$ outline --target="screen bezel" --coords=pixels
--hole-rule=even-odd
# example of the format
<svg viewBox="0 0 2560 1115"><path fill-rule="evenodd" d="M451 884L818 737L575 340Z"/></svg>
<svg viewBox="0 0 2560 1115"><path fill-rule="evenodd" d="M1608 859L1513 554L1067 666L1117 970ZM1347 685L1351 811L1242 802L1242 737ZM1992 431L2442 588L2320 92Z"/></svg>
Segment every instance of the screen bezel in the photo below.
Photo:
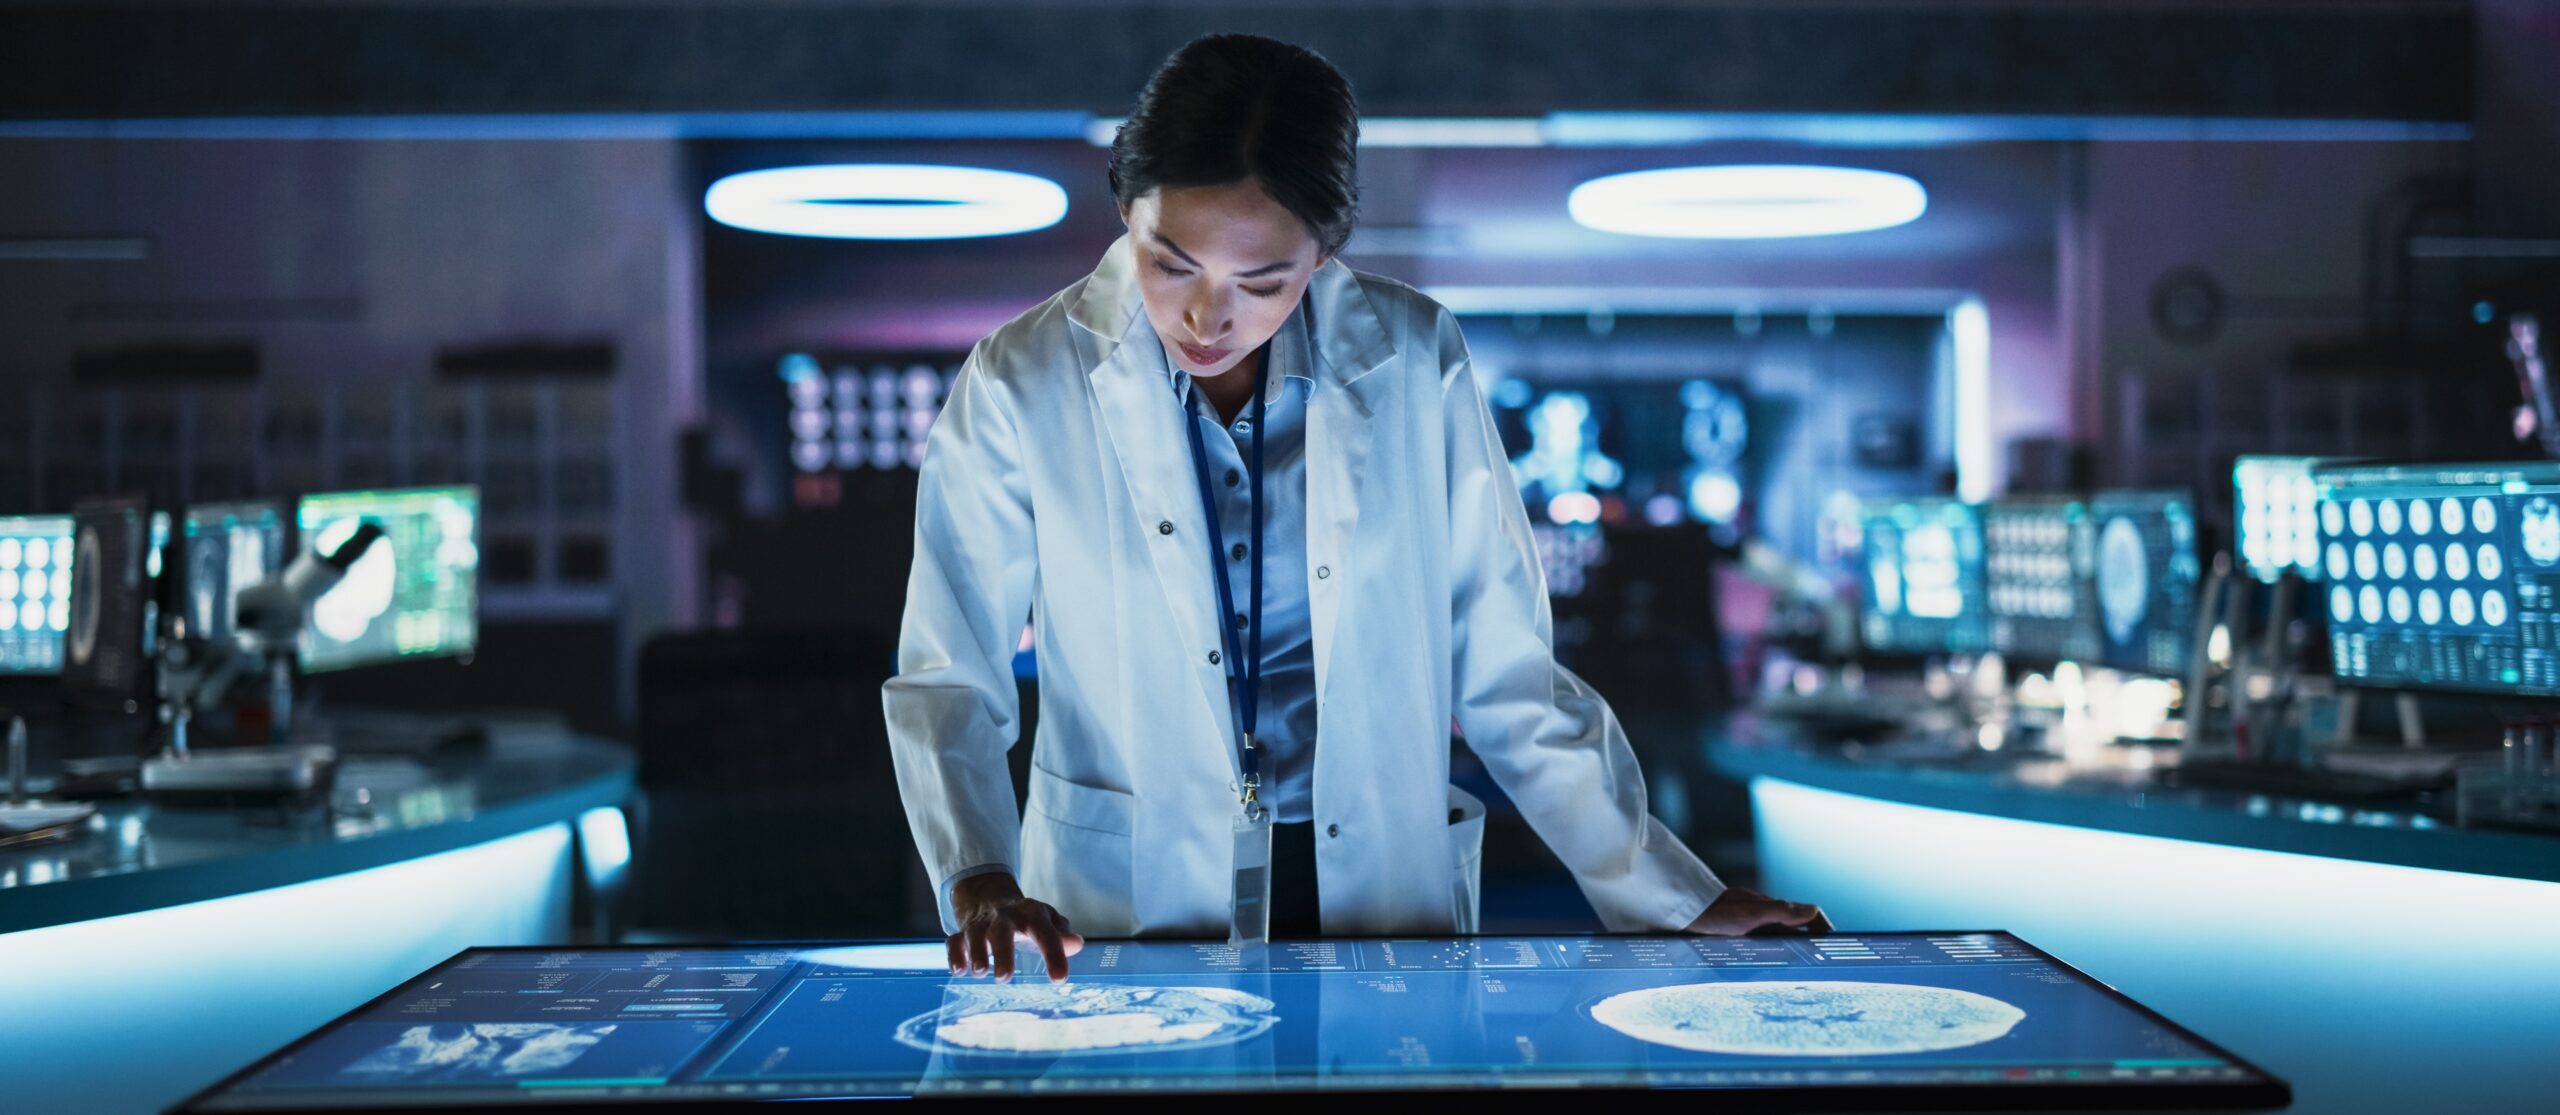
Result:
<svg viewBox="0 0 2560 1115"><path fill-rule="evenodd" d="M1828 1085L1760 1088L1685 1088L1593 1083L1566 1078L1545 1086L1513 1080L1459 1094L1605 1092L1621 1100L1644 1096L1646 1102L1714 1096L1717 1105L1742 1110L1877 1110L1880 1106L1917 1111L2166 1109L2192 1106L2237 1109L2279 1108L2292 1103L2291 1084L2006 930L1901 930L1834 935L1858 937L1918 937L1998 934L2140 1016L2257 1077L2259 1081L2170 1083ZM539 945L466 948L202 1090L170 1110L175 1115L229 1111L287 1111L312 1115L460 1111L468 1106L387 1104L340 1108L314 1106L207 1108L204 1104L317 1041L320 1037L395 999L427 977L475 953L557 952L563 949L653 951L758 947L805 949L880 944L931 944L931 938L861 938L836 940L688 942L582 946ZM1412 1101L1418 1096L1451 1094L1447 1089L1367 1089L1351 1086L1304 1091L1073 1092L1054 1095L1008 1091L985 1097L951 1095L792 1097L791 1103L845 1103L910 1098L943 1105L992 1105L1045 1099L1164 1107L1218 1097L1318 1096L1328 1100ZM704 1110L743 1106L742 1101L704 1097L574 1099L557 1095L539 1103L501 1105L505 1110ZM1662 937L1666 934L1499 934L1507 938ZM1330 940L1382 940L1386 937L1330 938ZM1184 938L1152 938L1163 943L1182 943Z"/></svg>
<svg viewBox="0 0 2560 1115"><path fill-rule="evenodd" d="M154 688L155 664L148 653L158 585L150 571L153 554L153 504L147 495L128 494L93 497L76 502L72 515L73 591L67 599L76 628L82 605L79 590L86 565L78 554L82 532L103 519L132 517L138 535L130 557L135 566L137 595L130 620L109 631L103 610L97 638L101 647L112 639L128 647L135 660L125 685L106 684L91 671L75 665L70 632L65 631L59 679L64 700L75 707L114 712L133 713ZM99 570L97 584L105 588L107 571Z"/></svg>
<svg viewBox="0 0 2560 1115"><path fill-rule="evenodd" d="M282 566L289 568L294 560L309 552L312 542L303 523L303 513L309 500L348 497L384 498L429 496L441 493L466 494L472 509L472 528L474 548L481 546L485 532L485 514L478 485L471 484L445 484L400 488L365 488L302 492L291 498L288 518L290 546ZM470 641L428 653L404 654L316 664L299 637L295 641L294 666L297 673L305 675L331 673L418 661L469 659L476 655L482 633L479 613L481 589L480 570L475 566L472 579L473 621ZM310 609L305 607L302 622L310 623Z"/></svg>

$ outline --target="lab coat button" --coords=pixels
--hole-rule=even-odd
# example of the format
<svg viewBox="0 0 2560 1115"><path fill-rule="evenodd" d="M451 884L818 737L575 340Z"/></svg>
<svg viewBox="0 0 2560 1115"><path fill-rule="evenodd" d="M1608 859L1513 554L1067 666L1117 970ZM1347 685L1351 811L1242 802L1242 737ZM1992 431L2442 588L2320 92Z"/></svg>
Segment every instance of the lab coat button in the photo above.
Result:
<svg viewBox="0 0 2560 1115"><path fill-rule="evenodd" d="M1326 835L1330 838L1334 838L1339 836L1339 828L1338 824L1328 824L1326 831Z"/></svg>
<svg viewBox="0 0 2560 1115"><path fill-rule="evenodd" d="M1245 543L1239 542L1232 545L1231 550L1231 559L1241 561L1248 555L1248 547Z"/></svg>
<svg viewBox="0 0 2560 1115"><path fill-rule="evenodd" d="M1168 520L1159 522L1157 529L1160 535L1171 535L1174 531L1174 525Z"/></svg>
<svg viewBox="0 0 2560 1115"><path fill-rule="evenodd" d="M1213 665L1219 664L1221 660L1220 652L1216 650L1212 650L1207 653L1207 662Z"/></svg>
<svg viewBox="0 0 2560 1115"><path fill-rule="evenodd" d="M1315 573L1319 579L1328 579L1330 575L1330 566L1320 565Z"/></svg>

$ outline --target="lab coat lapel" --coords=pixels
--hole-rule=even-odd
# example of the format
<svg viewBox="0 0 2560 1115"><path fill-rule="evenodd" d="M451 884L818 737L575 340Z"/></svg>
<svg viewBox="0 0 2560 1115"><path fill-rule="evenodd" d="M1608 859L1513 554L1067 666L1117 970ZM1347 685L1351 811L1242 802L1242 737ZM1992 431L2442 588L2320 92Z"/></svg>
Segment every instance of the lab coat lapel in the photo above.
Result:
<svg viewBox="0 0 2560 1115"><path fill-rule="evenodd" d="M1101 336L1109 350L1091 372L1096 421L1112 448L1147 544L1158 586L1164 594L1176 638L1204 642L1196 653L1205 655L1219 637L1211 569L1206 555L1207 533L1188 444L1161 347L1139 305L1129 271L1134 256L1124 236L1106 254L1069 316ZM1193 670L1199 692L1218 726L1234 723L1222 670ZM1234 747L1222 747L1230 776L1241 777ZM1174 525L1171 535L1159 535L1159 522Z"/></svg>
<svg viewBox="0 0 2560 1115"><path fill-rule="evenodd" d="M1317 368L1308 416L1306 484L1309 582L1316 690L1320 704L1326 694L1341 602L1351 580L1350 545L1359 522L1364 478L1376 471L1367 467L1374 438L1373 409L1381 388L1368 374L1397 355L1367 297L1349 268L1337 259L1328 261L1310 283L1308 304ZM1333 575L1318 578L1317 571L1329 569Z"/></svg>

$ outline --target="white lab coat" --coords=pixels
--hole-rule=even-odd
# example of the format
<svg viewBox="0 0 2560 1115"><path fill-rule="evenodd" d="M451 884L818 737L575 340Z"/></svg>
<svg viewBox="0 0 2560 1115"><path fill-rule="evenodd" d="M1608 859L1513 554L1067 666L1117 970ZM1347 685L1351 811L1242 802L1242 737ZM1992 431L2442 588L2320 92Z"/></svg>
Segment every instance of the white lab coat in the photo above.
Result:
<svg viewBox="0 0 2560 1115"><path fill-rule="evenodd" d="M1025 893L1056 905L1085 936L1225 934L1239 771L1224 670L1209 657L1222 643L1195 476L1161 345L1141 309L1133 247L1123 236L1090 274L975 345L931 433L919 483L916 544L895 676L882 695L902 798L929 877L987 863L1012 865ZM1449 783L1451 720L1613 930L1679 930L1724 887L1648 810L1643 778L1617 719L1595 691L1553 660L1549 601L1524 506L1452 314L1410 286L1329 260L1310 281L1314 387L1306 427L1307 560L1320 720L1311 781L1323 930L1329 935L1471 933L1477 926L1483 807ZM1018 812L1003 755L1019 734L1011 661L1026 618L1035 622L1040 704L1027 808Z"/></svg>

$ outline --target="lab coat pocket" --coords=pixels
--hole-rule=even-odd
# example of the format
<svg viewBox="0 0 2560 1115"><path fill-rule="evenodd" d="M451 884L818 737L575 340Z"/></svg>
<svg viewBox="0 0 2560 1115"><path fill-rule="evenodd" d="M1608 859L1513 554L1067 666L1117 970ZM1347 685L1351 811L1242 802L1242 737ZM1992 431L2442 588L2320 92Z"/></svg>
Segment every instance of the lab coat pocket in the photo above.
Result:
<svg viewBox="0 0 2560 1115"><path fill-rule="evenodd" d="M1480 924L1480 894L1481 854L1487 808L1481 800L1452 785L1448 793L1450 847L1452 856L1451 881L1455 931L1461 935L1477 934Z"/></svg>
<svg viewBox="0 0 2560 1115"><path fill-rule="evenodd" d="M1036 766L1032 770L1023 831L1023 887L1026 894L1053 904L1068 917L1073 931L1086 936L1128 936L1135 932L1132 892L1132 794L1074 782Z"/></svg>

